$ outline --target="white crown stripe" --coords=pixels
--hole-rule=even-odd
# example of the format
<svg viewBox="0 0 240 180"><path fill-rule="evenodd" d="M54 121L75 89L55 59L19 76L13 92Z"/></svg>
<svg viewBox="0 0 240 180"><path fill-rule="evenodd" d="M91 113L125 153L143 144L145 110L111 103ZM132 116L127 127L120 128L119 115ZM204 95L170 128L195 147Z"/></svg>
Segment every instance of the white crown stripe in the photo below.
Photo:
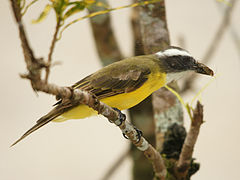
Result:
<svg viewBox="0 0 240 180"><path fill-rule="evenodd" d="M191 57L191 55L187 52L182 50L176 49L166 49L168 50L157 52L156 54L159 56L169 56L167 57L174 56L179 56L177 55L183 56L187 56Z"/></svg>

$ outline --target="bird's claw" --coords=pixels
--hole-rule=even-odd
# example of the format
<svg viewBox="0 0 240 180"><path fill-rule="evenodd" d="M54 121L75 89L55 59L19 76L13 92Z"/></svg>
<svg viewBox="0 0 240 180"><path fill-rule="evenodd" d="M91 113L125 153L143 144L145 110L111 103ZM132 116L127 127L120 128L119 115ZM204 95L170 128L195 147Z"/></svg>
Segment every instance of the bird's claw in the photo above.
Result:
<svg viewBox="0 0 240 180"><path fill-rule="evenodd" d="M136 130L137 134L137 143L140 141L143 134L141 130L140 130L135 127L133 128Z"/></svg>
<svg viewBox="0 0 240 180"><path fill-rule="evenodd" d="M136 130L137 134L137 144L139 142L143 134L141 130L140 130L135 127L133 128ZM127 135L124 133L123 132L123 137L127 139L129 139Z"/></svg>
<svg viewBox="0 0 240 180"><path fill-rule="evenodd" d="M126 120L126 115L121 112L118 108L113 108L114 110L118 112L118 118L120 122L121 123L117 126L119 126L123 123L122 122ZM143 132L135 127L133 128L135 129L137 133L136 137L137 135L137 144L139 142L141 138L143 133L141 133ZM123 132L123 137L127 139L129 139L129 137L124 133Z"/></svg>
<svg viewBox="0 0 240 180"><path fill-rule="evenodd" d="M120 122L121 123L117 126L119 126L123 123L122 122L126 120L126 115L122 113L119 109L115 108L113 108L114 110L118 112L118 118Z"/></svg>
<svg viewBox="0 0 240 180"><path fill-rule="evenodd" d="M128 137L125 133L122 133L124 138L126 139L130 139Z"/></svg>

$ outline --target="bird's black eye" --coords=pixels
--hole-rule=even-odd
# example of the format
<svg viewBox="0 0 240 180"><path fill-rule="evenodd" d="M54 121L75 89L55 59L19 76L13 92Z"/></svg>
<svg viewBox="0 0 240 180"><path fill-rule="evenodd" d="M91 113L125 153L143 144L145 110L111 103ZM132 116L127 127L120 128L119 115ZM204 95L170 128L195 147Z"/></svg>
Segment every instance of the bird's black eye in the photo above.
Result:
<svg viewBox="0 0 240 180"><path fill-rule="evenodd" d="M190 56L178 55L174 55L176 56L171 56L163 58L162 59L163 63L165 64L165 68L167 72L180 72L188 70L192 70L196 63L196 61Z"/></svg>

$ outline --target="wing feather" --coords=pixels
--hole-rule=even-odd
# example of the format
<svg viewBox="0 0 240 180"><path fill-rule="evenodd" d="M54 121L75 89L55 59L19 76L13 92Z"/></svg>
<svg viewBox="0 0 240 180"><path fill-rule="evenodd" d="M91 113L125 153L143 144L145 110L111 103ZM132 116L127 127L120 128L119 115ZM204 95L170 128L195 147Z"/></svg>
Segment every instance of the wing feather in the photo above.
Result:
<svg viewBox="0 0 240 180"><path fill-rule="evenodd" d="M139 56L137 61L142 63L140 65L136 64L136 59L132 58L129 58L105 67L95 73L88 76L74 84L72 87L74 89L78 88L82 90L85 90L96 95L100 99L113 96L119 94L133 91L143 85L148 79L148 76L151 72L149 68L155 66L154 62L150 61L146 64L146 60L151 60L150 56ZM59 100L55 105L57 106L53 110L38 120L35 125L31 128L16 141L12 146L14 145L38 129L51 121L63 113L79 105L79 103L74 104L69 100Z"/></svg>
<svg viewBox="0 0 240 180"><path fill-rule="evenodd" d="M85 90L95 95L100 99L112 96L123 93L130 92L135 90L141 86L146 82L151 71L148 67L142 67L144 66L139 67L134 65L135 66L127 67L120 67L122 66L111 67L111 72L110 70L109 72L107 68L97 72L85 78L72 86L74 88L78 88L82 90ZM113 69L116 71L112 71Z"/></svg>

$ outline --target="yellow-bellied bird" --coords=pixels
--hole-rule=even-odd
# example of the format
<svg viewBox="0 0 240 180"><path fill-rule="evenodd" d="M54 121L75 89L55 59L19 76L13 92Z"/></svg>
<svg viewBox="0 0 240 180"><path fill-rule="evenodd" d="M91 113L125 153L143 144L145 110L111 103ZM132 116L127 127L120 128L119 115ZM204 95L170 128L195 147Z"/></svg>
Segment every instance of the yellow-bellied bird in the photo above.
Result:
<svg viewBox="0 0 240 180"><path fill-rule="evenodd" d="M71 87L74 89L80 89L92 93L101 101L112 107L123 110L133 107L145 99L155 91L172 81L177 80L190 71L213 76L213 71L205 65L198 62L184 49L177 47L170 46L169 48L154 54L131 57L109 65L88 76L76 83ZM12 145L14 145L30 134L51 121L60 122L72 119L82 119L93 115L97 115L97 112L85 105L81 104L77 104L73 105L69 102L64 102L60 100L54 109L44 116L39 119L34 126L30 129Z"/></svg>

